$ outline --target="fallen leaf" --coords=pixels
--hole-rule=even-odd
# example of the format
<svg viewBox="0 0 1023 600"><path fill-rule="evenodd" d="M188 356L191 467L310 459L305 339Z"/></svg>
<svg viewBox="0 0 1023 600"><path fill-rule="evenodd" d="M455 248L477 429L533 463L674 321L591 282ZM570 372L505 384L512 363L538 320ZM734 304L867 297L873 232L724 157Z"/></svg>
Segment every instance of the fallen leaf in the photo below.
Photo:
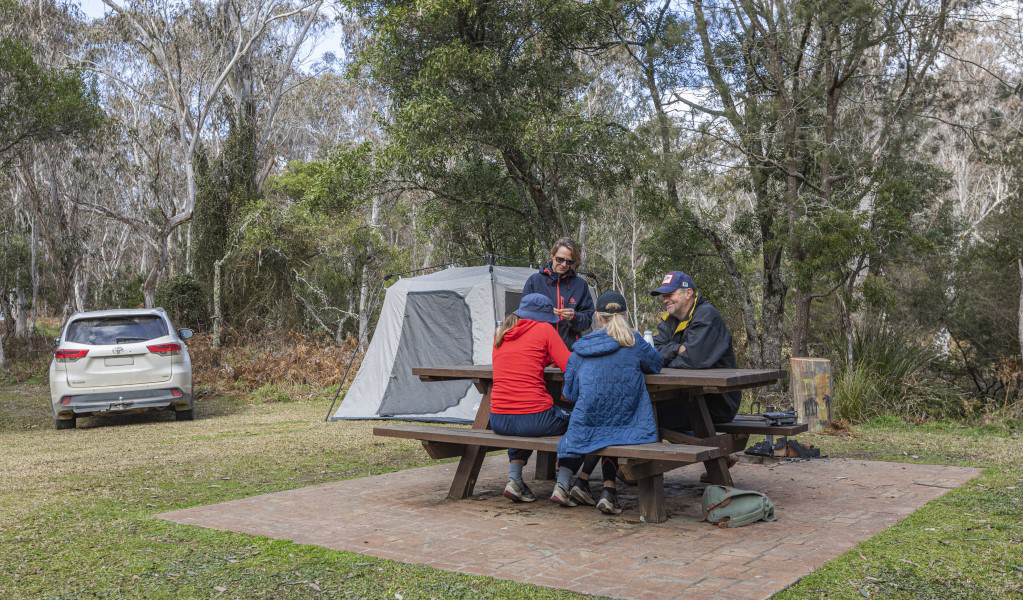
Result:
<svg viewBox="0 0 1023 600"><path fill-rule="evenodd" d="M218 592L222 593L226 591L226 588L218 585L214 587L214 590Z"/></svg>
<svg viewBox="0 0 1023 600"><path fill-rule="evenodd" d="M311 582L307 584L308 586L316 591L321 591L321 589L316 583L312 582Z"/></svg>

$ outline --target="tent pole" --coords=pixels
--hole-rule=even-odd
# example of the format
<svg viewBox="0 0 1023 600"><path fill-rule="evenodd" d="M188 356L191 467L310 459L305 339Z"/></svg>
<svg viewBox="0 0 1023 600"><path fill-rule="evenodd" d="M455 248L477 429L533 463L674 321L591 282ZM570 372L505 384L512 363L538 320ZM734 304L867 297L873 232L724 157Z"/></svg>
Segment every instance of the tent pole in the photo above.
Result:
<svg viewBox="0 0 1023 600"><path fill-rule="evenodd" d="M496 295L496 283L494 275L494 268L496 256L491 254L487 255L490 278L491 282L492 298L492 307L494 316L495 326L498 326L503 319L499 316Z"/></svg>

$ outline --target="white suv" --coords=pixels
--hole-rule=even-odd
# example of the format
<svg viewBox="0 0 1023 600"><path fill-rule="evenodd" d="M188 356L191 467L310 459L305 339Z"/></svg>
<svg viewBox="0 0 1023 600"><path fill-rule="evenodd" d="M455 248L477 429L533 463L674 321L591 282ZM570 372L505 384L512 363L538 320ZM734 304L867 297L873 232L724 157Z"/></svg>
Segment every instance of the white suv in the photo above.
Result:
<svg viewBox="0 0 1023 600"><path fill-rule="evenodd" d="M160 410L174 410L177 421L194 419L191 363L184 340L193 336L190 329L174 329L163 308L94 311L77 313L68 318L57 340L49 375L52 410L56 429L73 429L79 416Z"/></svg>

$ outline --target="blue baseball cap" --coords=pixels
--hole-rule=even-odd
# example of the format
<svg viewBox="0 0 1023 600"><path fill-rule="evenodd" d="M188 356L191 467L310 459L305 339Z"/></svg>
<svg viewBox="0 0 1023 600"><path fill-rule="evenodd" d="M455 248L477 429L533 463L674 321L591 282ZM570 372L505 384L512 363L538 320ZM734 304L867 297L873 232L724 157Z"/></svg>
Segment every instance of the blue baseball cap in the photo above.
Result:
<svg viewBox="0 0 1023 600"><path fill-rule="evenodd" d="M533 293L525 295L521 298L519 308L513 312L520 317L543 322L556 323L560 320L553 312L553 302L546 296L539 293Z"/></svg>
<svg viewBox="0 0 1023 600"><path fill-rule="evenodd" d="M691 277L684 272L674 271L666 274L661 282L661 286L651 292L652 296L672 293L676 290L681 289L696 289Z"/></svg>

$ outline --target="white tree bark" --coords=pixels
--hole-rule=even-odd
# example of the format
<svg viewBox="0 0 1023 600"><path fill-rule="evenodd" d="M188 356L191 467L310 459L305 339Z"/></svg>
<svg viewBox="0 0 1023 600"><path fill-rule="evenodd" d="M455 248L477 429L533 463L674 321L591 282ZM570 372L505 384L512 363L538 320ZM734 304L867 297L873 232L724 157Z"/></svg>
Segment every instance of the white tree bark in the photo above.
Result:
<svg viewBox="0 0 1023 600"><path fill-rule="evenodd" d="M1020 348L1020 357L1023 361L1023 259L1018 259L1018 266L1020 278L1020 283L1021 287L1020 292L1020 298L1018 312L1018 337Z"/></svg>
<svg viewBox="0 0 1023 600"><path fill-rule="evenodd" d="M23 286L17 285L14 292L15 300L15 311L16 315L15 326L15 336L21 338L28 336L26 300Z"/></svg>

